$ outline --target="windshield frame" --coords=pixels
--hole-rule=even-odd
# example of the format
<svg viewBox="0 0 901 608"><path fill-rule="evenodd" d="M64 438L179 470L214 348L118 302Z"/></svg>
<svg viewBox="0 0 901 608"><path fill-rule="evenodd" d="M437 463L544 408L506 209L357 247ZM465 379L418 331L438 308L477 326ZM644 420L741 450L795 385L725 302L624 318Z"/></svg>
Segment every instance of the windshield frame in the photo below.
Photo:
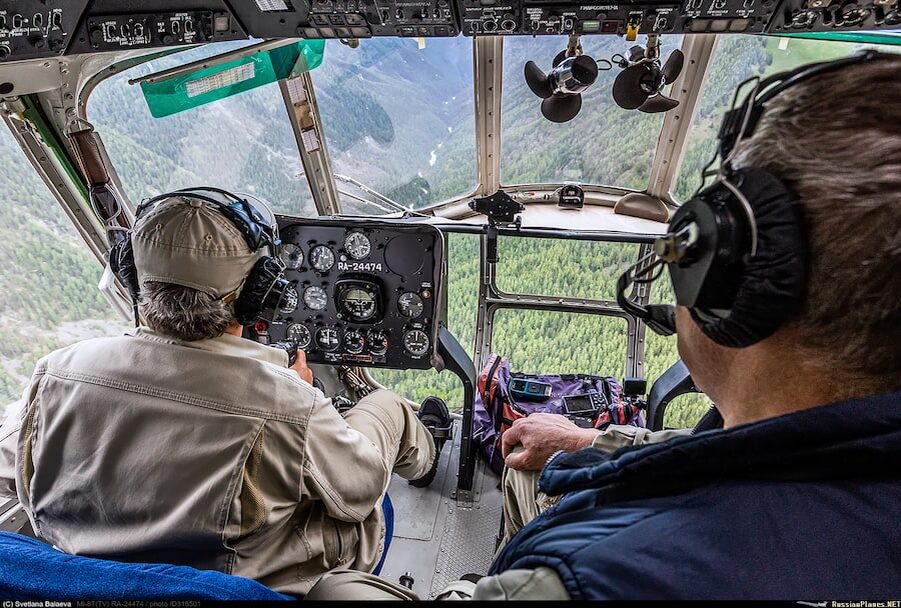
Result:
<svg viewBox="0 0 901 608"><path fill-rule="evenodd" d="M414 211L419 214L459 217L472 214L466 203L476 197L489 195L500 189L510 192L555 192L563 183L530 183L502 184L500 180L502 128L504 37L473 37L472 49L476 168L476 185L472 190ZM613 206L619 198L632 192L646 192L671 204L676 203L668 193L676 172L672 168L680 165L688 128L681 128L681 115L693 114L697 93L700 89L706 71L698 66L707 66L716 34L683 35L681 48L686 55L686 69L679 87L675 87L670 95L682 101L684 109L680 113L669 112L664 116L649 172L649 183L645 190L635 190L608 184L581 184L586 194L586 204ZM92 74L80 92L78 106L80 119L87 120L87 109L92 91L107 78L153 59L187 50L195 47L179 47L158 52L124 57L115 54L106 66ZM320 171L303 171L311 192L322 191ZM339 196L334 204L322 207L316 202L320 215L342 213ZM295 132L295 139L300 141L297 122L293 119L290 101L285 99L287 122ZM328 177L333 182L323 190L337 189L333 174ZM310 83L314 98L316 88ZM707 44L696 44L705 39Z"/></svg>
<svg viewBox="0 0 901 608"><path fill-rule="evenodd" d="M341 196L331 165L331 155L328 149L325 131L316 101L316 89L309 74L301 74L298 78L308 93L316 130L320 133L321 154L314 155L310 167L305 166L308 155L303 148L300 122L285 79L277 82L282 94L286 112L285 118L294 135L296 148L304 166L298 166L298 174L306 180L315 202L319 215L354 215L342 213ZM92 71L85 79L85 84L80 88L77 103L77 118L91 125L88 115L91 94L107 79L125 71L153 60L206 45L189 45L151 53L131 52L108 54L110 58ZM481 184L480 142L474 132L476 150L475 167L476 185L470 190L420 209L409 209L400 203L396 203L400 208L379 215L379 217L390 217L395 214L409 213L435 215L434 210L472 199L483 191ZM176 72L188 65L203 65L214 62L222 55L240 53L249 47L264 46L270 41L260 40L246 47L212 55L207 60L190 61L160 73ZM111 177L122 192L132 212L135 204L125 193L113 160L108 158ZM478 74L475 42L473 38L473 65L474 75ZM385 196L364 183L365 188L373 191L377 200ZM477 100L478 83L474 82L473 94ZM326 200L321 202L316 193L323 193ZM300 39L289 39L282 41L287 44ZM99 135L103 135L102 129L98 129ZM479 113L475 111L477 123Z"/></svg>

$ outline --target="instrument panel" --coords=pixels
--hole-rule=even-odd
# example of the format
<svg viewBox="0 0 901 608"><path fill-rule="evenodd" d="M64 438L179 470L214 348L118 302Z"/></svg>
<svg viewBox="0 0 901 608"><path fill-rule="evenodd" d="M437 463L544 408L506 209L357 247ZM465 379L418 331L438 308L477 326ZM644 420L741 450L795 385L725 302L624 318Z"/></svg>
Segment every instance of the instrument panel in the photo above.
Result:
<svg viewBox="0 0 901 608"><path fill-rule="evenodd" d="M412 369L431 369L436 352L444 261L444 243L442 233L432 226L401 221L364 221L279 217L281 241L279 256L285 266L285 275L293 285L298 297L282 308L272 323L258 324L250 330L250 337L266 343L290 340L306 352L309 363Z"/></svg>
<svg viewBox="0 0 901 608"><path fill-rule="evenodd" d="M243 0L235 3L224 0L99 0L0 0L0 62L93 52L163 47L249 38L328 38L357 39L375 36L426 37L518 35L601 34L630 36L652 33L740 33L898 29L901 24L901 0L647 0L604 2L577 2L570 0L303 0Z"/></svg>

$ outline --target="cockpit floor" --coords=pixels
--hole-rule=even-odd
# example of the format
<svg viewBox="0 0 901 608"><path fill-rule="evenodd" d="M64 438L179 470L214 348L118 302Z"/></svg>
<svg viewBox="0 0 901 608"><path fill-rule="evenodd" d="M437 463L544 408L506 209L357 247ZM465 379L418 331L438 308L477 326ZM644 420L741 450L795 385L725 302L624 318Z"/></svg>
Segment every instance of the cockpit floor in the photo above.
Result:
<svg viewBox="0 0 901 608"><path fill-rule="evenodd" d="M493 558L502 515L502 499L498 477L479 459L474 480L472 501L458 501L456 494L456 474L459 457L460 427L457 423L453 450L444 449L435 480L429 488L414 488L396 475L388 488L395 511L395 528L393 538L381 576L395 583L407 572L414 578L413 590L423 599L432 599L449 583L468 573L485 574Z"/></svg>

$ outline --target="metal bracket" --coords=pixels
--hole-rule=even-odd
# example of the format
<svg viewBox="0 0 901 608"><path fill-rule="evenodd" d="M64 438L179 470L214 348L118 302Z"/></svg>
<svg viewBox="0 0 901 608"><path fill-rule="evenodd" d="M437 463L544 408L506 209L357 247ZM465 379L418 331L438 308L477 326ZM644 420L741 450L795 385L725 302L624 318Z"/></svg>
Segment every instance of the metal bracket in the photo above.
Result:
<svg viewBox="0 0 901 608"><path fill-rule="evenodd" d="M320 215L338 215L341 211L338 191L332 171L324 133L322 128L312 80L309 73L304 73L294 77L280 81L279 86L288 111L303 166L317 210Z"/></svg>
<svg viewBox="0 0 901 608"><path fill-rule="evenodd" d="M459 456L458 480L457 485L458 491L468 491L472 489L477 454L472 440L474 415L476 376L474 364L464 348L446 328L441 327L438 334L438 352L444 362L445 368L458 376L463 384L464 394L462 429Z"/></svg>

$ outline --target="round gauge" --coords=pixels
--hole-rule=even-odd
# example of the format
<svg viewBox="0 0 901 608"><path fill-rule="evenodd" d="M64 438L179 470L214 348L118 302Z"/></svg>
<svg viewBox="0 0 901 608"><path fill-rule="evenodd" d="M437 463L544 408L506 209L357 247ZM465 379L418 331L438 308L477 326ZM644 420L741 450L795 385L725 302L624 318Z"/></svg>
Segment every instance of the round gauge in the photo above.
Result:
<svg viewBox="0 0 901 608"><path fill-rule="evenodd" d="M300 246L292 243L286 243L281 246L280 250L279 257L288 269L296 270L302 266L304 257L303 252Z"/></svg>
<svg viewBox="0 0 901 608"><path fill-rule="evenodd" d="M286 334L288 339L294 342L300 350L306 349L309 345L311 341L311 334L308 328L302 324L296 323L288 326Z"/></svg>
<svg viewBox="0 0 901 608"><path fill-rule="evenodd" d="M369 352L377 356L384 355L387 351L389 342L386 333L380 330L370 330L367 334L367 341L369 348Z"/></svg>
<svg viewBox="0 0 901 608"><path fill-rule="evenodd" d="M325 327L317 330L315 338L317 346L323 351L329 352L337 349L340 344L339 333L337 329L329 327Z"/></svg>
<svg viewBox="0 0 901 608"><path fill-rule="evenodd" d="M324 289L318 286L310 286L304 291L303 298L304 303L310 310L322 310L326 307L327 301L327 295Z"/></svg>
<svg viewBox="0 0 901 608"><path fill-rule="evenodd" d="M354 232L347 236L344 242L344 248L350 257L356 260L362 259L368 256L371 251L371 244L369 239L363 234L359 232Z"/></svg>
<svg viewBox="0 0 901 608"><path fill-rule="evenodd" d="M310 251L310 263L314 269L320 272L325 272L331 269L335 262L335 256L331 249L324 245L318 245Z"/></svg>
<svg viewBox="0 0 901 608"><path fill-rule="evenodd" d="M355 321L365 321L371 319L375 314L377 310L375 295L369 290L359 287L351 287L341 291L339 298L339 306L345 312Z"/></svg>
<svg viewBox="0 0 901 608"><path fill-rule="evenodd" d="M420 358L428 353L430 346L430 341L428 336L425 332L415 329L405 333L403 337L403 343L405 348L410 355L416 358Z"/></svg>
<svg viewBox="0 0 901 608"><path fill-rule="evenodd" d="M349 330L344 335L344 348L347 353L354 354L359 354L363 352L366 342L365 338L361 332L357 330Z"/></svg>
<svg viewBox="0 0 901 608"><path fill-rule="evenodd" d="M406 292L401 295L398 300L398 308L401 314L409 318L414 318L418 317L423 313L424 305L422 298L418 294L411 292Z"/></svg>
<svg viewBox="0 0 901 608"><path fill-rule="evenodd" d="M293 285L288 285L285 289L281 300L279 304L279 313L286 315L295 311L298 305L299 299L298 293Z"/></svg>

